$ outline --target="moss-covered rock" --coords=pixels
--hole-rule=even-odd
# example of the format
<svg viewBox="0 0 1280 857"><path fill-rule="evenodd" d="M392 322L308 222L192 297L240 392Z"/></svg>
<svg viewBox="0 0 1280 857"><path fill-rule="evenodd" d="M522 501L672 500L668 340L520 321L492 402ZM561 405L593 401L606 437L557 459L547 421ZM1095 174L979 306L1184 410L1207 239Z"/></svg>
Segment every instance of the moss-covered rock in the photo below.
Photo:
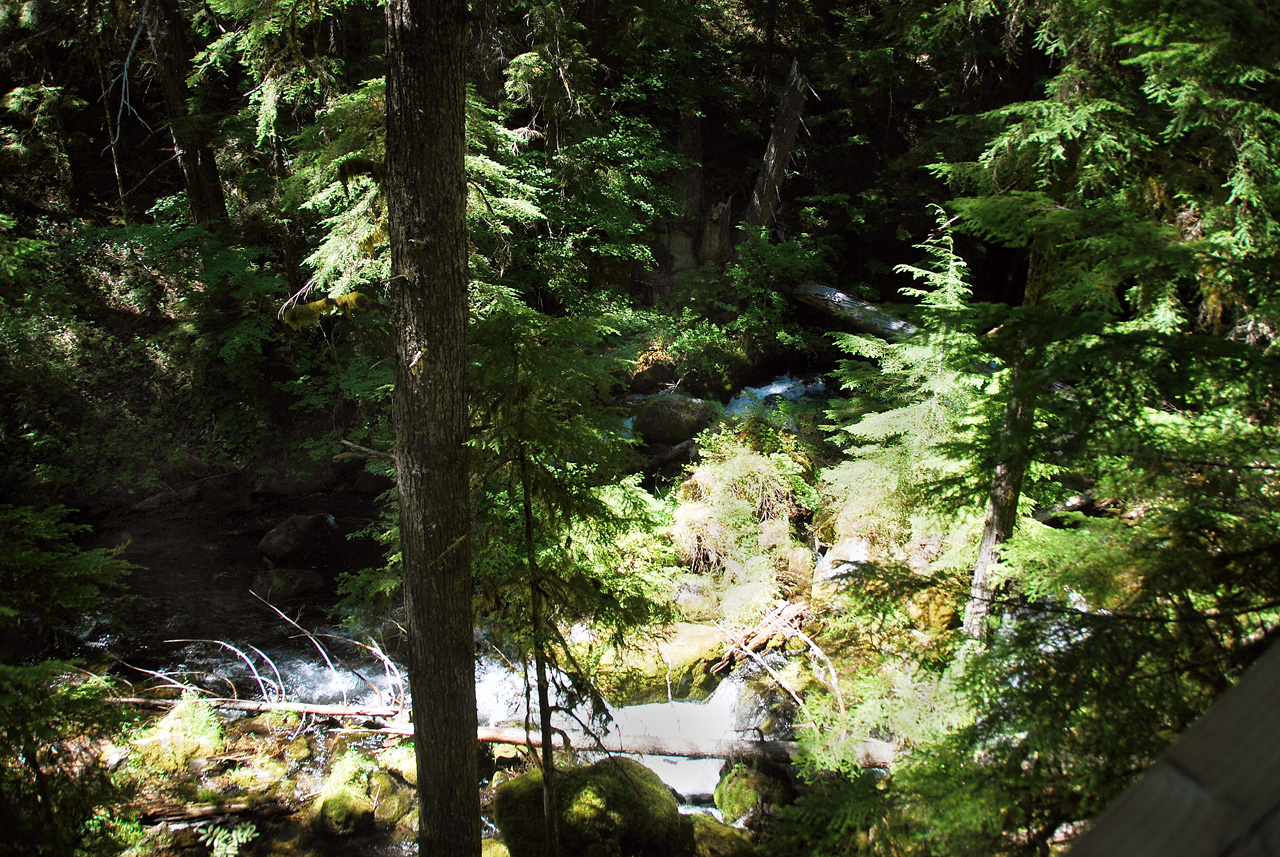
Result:
<svg viewBox="0 0 1280 857"><path fill-rule="evenodd" d="M417 772L415 755L412 742L406 741L383 750L376 755L376 761L380 767L395 774L411 787L417 787Z"/></svg>
<svg viewBox="0 0 1280 857"><path fill-rule="evenodd" d="M335 762L314 805L312 819L315 826L332 833L349 834L373 824L374 819L374 804L369 792L369 774L372 766L369 761L357 753L348 751Z"/></svg>
<svg viewBox="0 0 1280 857"><path fill-rule="evenodd" d="M409 790L388 772L381 769L375 769L369 773L368 791L373 807L375 823L387 825L395 825L410 812L413 805L413 797Z"/></svg>
<svg viewBox="0 0 1280 857"><path fill-rule="evenodd" d="M497 840L491 839L487 839L482 842L482 846L481 857L510 857L510 853L506 846Z"/></svg>
<svg viewBox="0 0 1280 857"><path fill-rule="evenodd" d="M719 679L709 671L722 655L725 636L720 629L707 625L678 622L657 638L624 650L610 650L601 657L595 677L596 685L609 700L617 704L632 704L666 701L669 693L671 699L700 699L710 695Z"/></svg>
<svg viewBox="0 0 1280 857"><path fill-rule="evenodd" d="M171 774L202 768L202 761L223 751L226 745L222 721L208 704L192 699L184 699L133 743L137 758L154 771Z"/></svg>
<svg viewBox="0 0 1280 857"><path fill-rule="evenodd" d="M751 836L747 832L723 823L708 815L698 814L691 816L694 827L695 845L697 857L751 857L756 853Z"/></svg>
<svg viewBox="0 0 1280 857"><path fill-rule="evenodd" d="M565 770L557 779L562 853L592 857L685 857L694 851L692 822L680 814L676 799L658 776L634 760L614 757L583 768ZM494 820L512 857L541 857L544 853L542 777L540 771L532 771L498 787L494 804Z"/></svg>
<svg viewBox="0 0 1280 857"><path fill-rule="evenodd" d="M732 824L758 816L773 807L789 802L792 797L791 789L788 783L761 770L740 764L732 767L721 779L714 792L715 804L726 821Z"/></svg>
<svg viewBox="0 0 1280 857"><path fill-rule="evenodd" d="M689 397L676 395L664 395L650 400L642 406L636 416L633 430L648 443L655 444L674 445L693 437L712 423L718 414L718 409L710 403Z"/></svg>
<svg viewBox="0 0 1280 857"><path fill-rule="evenodd" d="M310 760L313 754L309 739L304 735L299 735L286 744L283 750L284 756L287 761L294 763L301 763Z"/></svg>

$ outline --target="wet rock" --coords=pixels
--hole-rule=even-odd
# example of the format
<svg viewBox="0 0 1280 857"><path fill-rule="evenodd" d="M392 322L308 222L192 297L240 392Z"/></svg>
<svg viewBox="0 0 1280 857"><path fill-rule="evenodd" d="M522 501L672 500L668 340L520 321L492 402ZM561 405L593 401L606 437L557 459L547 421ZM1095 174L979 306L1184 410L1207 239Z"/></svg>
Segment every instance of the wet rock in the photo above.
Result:
<svg viewBox="0 0 1280 857"><path fill-rule="evenodd" d="M200 489L198 485L192 485L180 490L166 490L136 503L131 506L132 511L146 512L154 511L168 507L196 501L200 495Z"/></svg>
<svg viewBox="0 0 1280 857"><path fill-rule="evenodd" d="M637 367L630 379L630 391L639 394L652 394L660 392L678 381L674 358L660 351L648 351L641 355L637 362Z"/></svg>
<svg viewBox="0 0 1280 857"><path fill-rule="evenodd" d="M299 471L286 473L269 473L261 475L255 482L252 488L252 494L258 496L271 496L291 498L303 497L332 489L340 481L342 471L331 464L323 462L306 462Z"/></svg>
<svg viewBox="0 0 1280 857"><path fill-rule="evenodd" d="M671 395L654 398L642 405L635 420L634 431L648 443L676 446L692 438L712 423L718 414L718 409L710 403L689 397Z"/></svg>
<svg viewBox="0 0 1280 857"><path fill-rule="evenodd" d="M694 853L693 823L681 815L675 798L659 777L634 759L611 758L586 767L562 771L558 779L559 825L563 854L614 855L621 857L687 857ZM498 787L495 799L493 816L512 857L540 857L544 854L542 772L534 770Z"/></svg>
<svg viewBox="0 0 1280 857"><path fill-rule="evenodd" d="M276 568L259 574L253 580L253 591L272 604L279 604L295 599L314 595L326 589L326 579L316 571L307 569Z"/></svg>
<svg viewBox="0 0 1280 857"><path fill-rule="evenodd" d="M870 560L870 542L861 538L851 537L843 539L830 548L817 564L813 573L811 588L811 601L815 608L830 604L837 594L850 586L856 579L859 567Z"/></svg>
<svg viewBox="0 0 1280 857"><path fill-rule="evenodd" d="M692 574L682 575L676 586L674 600L676 608L685 619L692 622L712 621L719 617L719 601L713 583L705 577Z"/></svg>
<svg viewBox="0 0 1280 857"><path fill-rule="evenodd" d="M695 439L690 439L673 446L662 444L649 444L647 451L650 457L644 469L665 479L675 479L682 476L689 465L697 463L700 459L700 447Z"/></svg>
<svg viewBox="0 0 1280 857"><path fill-rule="evenodd" d="M336 529L332 517L325 515L293 515L266 534L258 544L258 549L277 565L302 560L320 555L336 541Z"/></svg>
<svg viewBox="0 0 1280 857"><path fill-rule="evenodd" d="M723 656L724 632L713 626L679 622L673 624L664 635L655 640L623 650L609 650L602 655L595 678L597 686L606 697L618 704L629 704L703 698L711 693L719 679L709 670Z"/></svg>

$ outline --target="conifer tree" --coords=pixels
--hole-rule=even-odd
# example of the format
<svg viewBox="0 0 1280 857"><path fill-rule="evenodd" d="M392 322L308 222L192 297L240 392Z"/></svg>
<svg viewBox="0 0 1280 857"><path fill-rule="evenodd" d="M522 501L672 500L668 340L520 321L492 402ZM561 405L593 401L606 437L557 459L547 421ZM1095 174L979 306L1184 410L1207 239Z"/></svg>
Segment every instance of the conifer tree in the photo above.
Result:
<svg viewBox="0 0 1280 857"><path fill-rule="evenodd" d="M389 0L387 7L388 45L386 186L392 266L391 288L396 339L394 410L403 567L419 801L419 850L424 854L478 855L480 851L471 567L467 453L467 244L465 210L465 58L466 4L458 0Z"/></svg>

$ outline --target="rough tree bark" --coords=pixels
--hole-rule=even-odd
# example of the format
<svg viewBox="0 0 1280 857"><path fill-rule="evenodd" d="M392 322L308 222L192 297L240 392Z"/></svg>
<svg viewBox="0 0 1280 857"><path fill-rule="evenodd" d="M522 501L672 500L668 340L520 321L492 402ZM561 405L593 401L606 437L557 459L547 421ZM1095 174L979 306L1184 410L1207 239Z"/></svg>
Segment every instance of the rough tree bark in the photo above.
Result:
<svg viewBox="0 0 1280 857"><path fill-rule="evenodd" d="M186 23L173 0L144 0L143 14L156 65L157 76L168 116L176 154L183 176L192 215L197 224L227 218L226 201L208 133L200 121L190 115L188 79L193 51L186 32Z"/></svg>
<svg viewBox="0 0 1280 857"><path fill-rule="evenodd" d="M397 340L393 403L405 596L409 635L409 665L419 797L419 854L480 855L480 838L470 554L466 392L467 246L465 215L465 50L466 3L462 0L387 0L387 141L386 188L392 258L391 301Z"/></svg>
<svg viewBox="0 0 1280 857"><path fill-rule="evenodd" d="M806 95L810 88L809 80L798 71L798 63L793 62L785 91L776 116L772 133L744 220L745 225L771 229L775 221L775 206L779 196L779 189L792 155L801 122L801 114Z"/></svg>

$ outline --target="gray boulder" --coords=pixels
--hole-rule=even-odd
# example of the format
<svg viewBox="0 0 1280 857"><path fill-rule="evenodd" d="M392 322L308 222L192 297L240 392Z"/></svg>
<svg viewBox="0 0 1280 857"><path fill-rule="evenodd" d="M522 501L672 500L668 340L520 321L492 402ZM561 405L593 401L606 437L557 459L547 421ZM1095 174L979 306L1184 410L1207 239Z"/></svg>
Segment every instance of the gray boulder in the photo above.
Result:
<svg viewBox="0 0 1280 857"><path fill-rule="evenodd" d="M336 525L332 517L327 515L293 515L266 534L258 544L258 549L277 565L300 561L319 556L337 539Z"/></svg>

